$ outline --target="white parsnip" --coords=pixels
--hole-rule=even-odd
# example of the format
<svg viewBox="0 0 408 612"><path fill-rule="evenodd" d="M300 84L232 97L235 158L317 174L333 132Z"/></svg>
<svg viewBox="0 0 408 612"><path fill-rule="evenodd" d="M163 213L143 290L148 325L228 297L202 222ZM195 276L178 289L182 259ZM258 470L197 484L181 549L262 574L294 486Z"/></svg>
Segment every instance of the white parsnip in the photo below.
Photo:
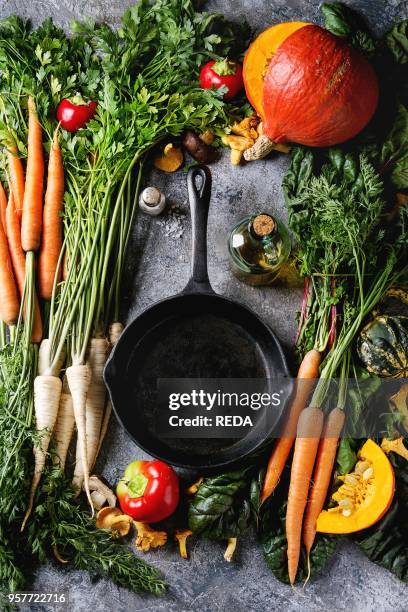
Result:
<svg viewBox="0 0 408 612"><path fill-rule="evenodd" d="M36 422L36 428L40 435L40 440L39 445L34 447L35 465L28 506L22 525L23 530L33 508L34 496L40 482L52 433L56 422L62 386L62 382L60 378L53 376L46 375L36 376L34 383L34 402Z"/></svg>
<svg viewBox="0 0 408 612"><path fill-rule="evenodd" d="M89 470L91 471L96 460L104 412L106 390L103 378L103 373L109 351L109 342L104 338L92 338L90 341L87 361L92 373L92 379L89 388L86 401L86 434L87 458ZM74 487L80 492L84 478L84 472L83 463L81 455L81 446L77 441L75 472L74 470L73 483Z"/></svg>
<svg viewBox="0 0 408 612"><path fill-rule="evenodd" d="M98 457L105 437L107 432L112 411L112 404L110 400L108 400L103 417L100 434L97 450L96 457Z"/></svg>
<svg viewBox="0 0 408 612"><path fill-rule="evenodd" d="M84 477L84 487L88 500L93 512L93 505L89 488L89 468L87 456L86 429L86 400L92 377L91 369L88 364L75 364L66 369L66 374L73 403L73 407L78 436L78 444L80 449L82 466Z"/></svg>
<svg viewBox="0 0 408 612"><path fill-rule="evenodd" d="M108 399L105 410L102 423L101 428L98 446L96 454L96 457L98 457L108 428L111 415L112 411L112 402ZM115 346L119 339L122 334L124 327L122 323L117 321L110 325L109 330L109 340L112 348Z"/></svg>
<svg viewBox="0 0 408 612"><path fill-rule="evenodd" d="M110 325L109 330L109 340L113 348L115 346L123 332L124 328L123 324L119 322L115 322Z"/></svg>
<svg viewBox="0 0 408 612"><path fill-rule="evenodd" d="M58 413L53 436L55 440L55 452L54 463L58 465L63 469L65 468L67 454L74 430L75 423L75 419L73 407L72 397L69 390L66 376L63 382Z"/></svg>
<svg viewBox="0 0 408 612"><path fill-rule="evenodd" d="M38 374L41 375L47 374L46 375L58 376L61 369L64 363L65 359L65 353L66 352L62 351L55 368L51 369L50 366L50 362L51 340L47 338L43 339L40 345L38 355Z"/></svg>

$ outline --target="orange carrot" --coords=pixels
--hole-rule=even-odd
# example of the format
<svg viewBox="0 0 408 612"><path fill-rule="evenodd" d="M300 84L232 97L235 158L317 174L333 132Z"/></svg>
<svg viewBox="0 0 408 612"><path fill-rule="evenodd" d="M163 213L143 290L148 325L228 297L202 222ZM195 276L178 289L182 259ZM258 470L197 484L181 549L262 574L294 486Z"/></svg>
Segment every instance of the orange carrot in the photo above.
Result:
<svg viewBox="0 0 408 612"><path fill-rule="evenodd" d="M19 314L19 299L13 271L5 229L2 218L0 221L0 319L9 326L13 325L17 322ZM2 185L0 191L5 195Z"/></svg>
<svg viewBox="0 0 408 612"><path fill-rule="evenodd" d="M6 231L11 259L16 280L21 298L24 290L26 271L26 259L21 244L21 239L20 220L17 212L15 208L13 195L10 190L9 202L6 211ZM34 297L34 318L32 334L32 341L36 343L40 342L42 338L42 324L39 304L36 294Z"/></svg>
<svg viewBox="0 0 408 612"><path fill-rule="evenodd" d="M13 266L14 272L21 297L23 293L25 278L25 256L21 246L21 232L20 221L15 206L13 193L10 189L9 201L6 211L6 231L9 245L9 249Z"/></svg>
<svg viewBox="0 0 408 612"><path fill-rule="evenodd" d="M293 585L295 581L300 557L302 526L303 517L307 502L309 487L319 443L323 425L323 412L318 408L310 407L303 410L299 417L291 474L286 515L286 526L288 566L289 581Z"/></svg>
<svg viewBox="0 0 408 612"><path fill-rule="evenodd" d="M1 182L0 183L0 223L2 226L4 230L5 233L6 231L6 211L8 202L6 193L5 192L4 188Z"/></svg>
<svg viewBox="0 0 408 612"><path fill-rule="evenodd" d="M23 165L18 153L17 148L15 144L10 144L7 149L8 166L8 170L11 188L17 212L20 219L21 219L23 207L25 182Z"/></svg>
<svg viewBox="0 0 408 612"><path fill-rule="evenodd" d="M47 188L45 196L45 201L43 213L43 227L41 247L39 258L39 262L38 275L40 296L46 300L51 300L53 288L59 258L62 246L62 219L61 214L63 206L64 188L64 174L61 150L58 140L58 128L55 133L51 148L48 167Z"/></svg>
<svg viewBox="0 0 408 612"><path fill-rule="evenodd" d="M264 502L274 491L278 483L291 450L296 436L296 429L300 413L306 406L315 380L319 375L319 368L321 361L321 353L315 349L311 349L304 357L298 371L295 394L290 407L289 415L280 438L275 445L269 460L261 494L261 502Z"/></svg>
<svg viewBox="0 0 408 612"><path fill-rule="evenodd" d="M26 252L38 250L41 238L42 218L42 207L44 172L44 167L42 137L42 129L39 122L34 101L31 95L28 100L29 119L28 136L28 151L22 220L21 235L22 248Z"/></svg>
<svg viewBox="0 0 408 612"><path fill-rule="evenodd" d="M303 528L303 541L307 552L308 558L314 542L316 534L316 522L319 515L323 508L327 495L337 451L337 446L340 434L344 425L345 416L343 409L336 408L330 412L326 420L323 435L319 445L310 496L307 506Z"/></svg>

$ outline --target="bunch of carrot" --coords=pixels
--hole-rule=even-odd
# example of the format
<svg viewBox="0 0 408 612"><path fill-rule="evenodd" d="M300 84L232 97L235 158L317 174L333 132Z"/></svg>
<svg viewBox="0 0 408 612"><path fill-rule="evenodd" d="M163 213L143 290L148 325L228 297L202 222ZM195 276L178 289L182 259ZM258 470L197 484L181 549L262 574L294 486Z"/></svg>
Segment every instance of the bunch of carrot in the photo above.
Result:
<svg viewBox="0 0 408 612"><path fill-rule="evenodd" d="M30 496L23 527L31 514L36 492L45 464L52 435L55 440L55 460L63 469L76 422L78 432L77 459L73 481L80 491L83 481L88 482L89 472L94 464L107 428L110 414L110 405L105 408L106 393L103 381L103 370L109 351L109 343L102 334L88 342L89 336L85 339L82 363L68 362L64 379L60 375L65 362L67 336L77 331L78 325L83 325L83 321L77 321L74 313L64 335L59 335L60 329L52 327L55 322L53 313L61 307L61 284L67 283L67 278L61 279L62 262L64 253L75 257L75 245L63 237L64 167L59 137L59 125L55 130L50 147L45 195L44 190L44 162L43 131L37 114L34 98L28 96L27 158L25 166L11 137L6 150L9 196L0 183L0 286L2 293L0 301L0 318L12 331L22 312L25 317L32 343L40 344L37 376L34 382L34 403L36 428L39 433L39 444L34 447L35 464ZM51 313L48 331L50 337L42 340L43 330L38 293L43 302L51 305L44 310ZM76 270L72 265L68 286L70 293L78 291ZM114 342L120 334L120 323L113 327ZM27 297L33 305L31 319L28 320ZM83 295L88 290L80 273ZM76 211L77 218L81 217L82 211Z"/></svg>
<svg viewBox="0 0 408 612"><path fill-rule="evenodd" d="M387 290L399 277L400 271L394 268L396 259L392 256L366 288L360 287L358 307L347 301L343 304L343 319L336 341L324 358L323 350L313 349L305 354L300 366L294 394L281 436L273 448L268 464L261 494L262 503L274 492L293 448L293 453L286 516L288 571L290 583L294 584L298 570L302 541L307 554L310 574L310 556L316 536L316 521L323 508L328 494L340 436L344 426L347 384L349 378L351 345L359 330L364 319L384 296ZM323 408L330 386L330 382L337 374L340 379L337 406L326 415ZM330 324L329 334L333 333Z"/></svg>

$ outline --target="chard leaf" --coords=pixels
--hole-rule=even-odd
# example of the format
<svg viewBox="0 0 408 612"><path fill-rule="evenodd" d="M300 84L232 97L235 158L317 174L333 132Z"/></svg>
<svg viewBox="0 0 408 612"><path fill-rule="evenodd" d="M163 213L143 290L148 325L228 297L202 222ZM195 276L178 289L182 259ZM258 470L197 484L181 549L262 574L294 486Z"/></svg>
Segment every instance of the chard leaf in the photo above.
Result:
<svg viewBox="0 0 408 612"><path fill-rule="evenodd" d="M249 499L249 489L251 480L247 473L247 469L223 474L205 479L194 497L189 509L189 525L193 532L209 539L219 540L242 535L249 526L251 518L251 507Z"/></svg>
<svg viewBox="0 0 408 612"><path fill-rule="evenodd" d="M397 115L392 129L382 147L381 152L381 161L385 170L390 172L390 179L393 185L397 189L408 189L408 108L401 103L398 107Z"/></svg>
<svg viewBox="0 0 408 612"><path fill-rule="evenodd" d="M403 64L408 63L408 19L400 22L395 25L390 32L386 35L385 40L387 46L391 52L396 62Z"/></svg>
<svg viewBox="0 0 408 612"><path fill-rule="evenodd" d="M275 577L282 582L289 583L287 567L287 543L285 527L286 505L288 482L288 469L274 494L264 503L260 525L260 537L266 562ZM326 567L338 544L339 538L318 533L310 557L311 578ZM305 579L308 573L307 560L304 548L302 546L301 557L296 581L301 581Z"/></svg>
<svg viewBox="0 0 408 612"><path fill-rule="evenodd" d="M392 460L395 466L396 486L396 497L391 508L382 520L371 528L355 535L354 540L362 551L369 559L392 572L401 580L408 583L408 524L406 519L408 507L408 472L405 459Z"/></svg>

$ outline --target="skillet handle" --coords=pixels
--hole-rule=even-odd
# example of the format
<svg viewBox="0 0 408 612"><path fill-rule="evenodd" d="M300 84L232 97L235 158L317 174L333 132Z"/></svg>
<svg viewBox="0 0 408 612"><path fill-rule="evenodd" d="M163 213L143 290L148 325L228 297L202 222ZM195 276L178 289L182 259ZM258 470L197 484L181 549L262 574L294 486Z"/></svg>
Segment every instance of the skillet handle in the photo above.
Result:
<svg viewBox="0 0 408 612"><path fill-rule="evenodd" d="M187 180L190 207L192 223L192 259L191 278L184 291L185 292L213 292L209 281L207 263L207 227L209 207L210 203L212 178L209 168L205 166L195 166L189 170ZM200 185L197 184L197 179L200 179Z"/></svg>

